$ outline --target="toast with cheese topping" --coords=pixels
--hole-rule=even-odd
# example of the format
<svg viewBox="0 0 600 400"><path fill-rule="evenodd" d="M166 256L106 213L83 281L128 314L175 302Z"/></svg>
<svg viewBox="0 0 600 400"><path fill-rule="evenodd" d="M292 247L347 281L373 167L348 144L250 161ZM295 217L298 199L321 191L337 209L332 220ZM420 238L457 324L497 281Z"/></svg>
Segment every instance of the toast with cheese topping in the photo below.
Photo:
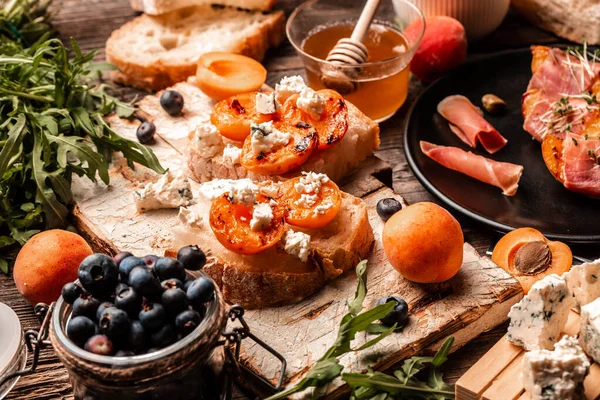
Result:
<svg viewBox="0 0 600 400"><path fill-rule="evenodd" d="M143 89L159 90L186 79L196 73L198 59L202 54L213 51L221 51L238 53L261 61L268 48L278 45L284 38L285 15L280 11L269 13L249 11L228 7L217 7L206 4L199 6L184 8L158 16L144 14L128 22L111 34L106 44L106 59L120 69L113 77L116 81Z"/></svg>
<svg viewBox="0 0 600 400"><path fill-rule="evenodd" d="M220 287L228 303L240 304L247 308L261 308L295 303L310 295L369 255L374 240L372 228L369 224L366 205L361 199L340 191L340 206L332 220L322 227L306 228L290 225L287 220L283 228L286 233L274 246L255 254L242 254L225 246L217 237L210 222L210 216L214 207L213 202L224 195L220 192L213 194L215 186L236 184L253 185L249 179L235 180L218 180L201 185L195 192L196 204L190 207L181 207L179 216L183 224L174 231L175 247L194 244L208 252L208 262L203 271L210 275ZM284 184L269 182L254 186L257 191L275 196L272 201L283 202L281 196L285 193ZM288 235L311 238L306 246L308 253L303 254L290 246Z"/></svg>

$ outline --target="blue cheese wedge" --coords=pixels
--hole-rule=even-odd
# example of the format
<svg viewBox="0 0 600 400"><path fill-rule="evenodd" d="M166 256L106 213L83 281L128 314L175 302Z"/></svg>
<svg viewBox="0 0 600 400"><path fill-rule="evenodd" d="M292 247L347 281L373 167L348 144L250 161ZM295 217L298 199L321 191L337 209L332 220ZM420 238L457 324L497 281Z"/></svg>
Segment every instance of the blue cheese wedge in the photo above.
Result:
<svg viewBox="0 0 600 400"><path fill-rule="evenodd" d="M158 181L149 183L145 186L143 190L134 192L134 202L139 213L151 210L185 207L191 204L193 197L190 184L184 171L180 171L175 174L168 170Z"/></svg>
<svg viewBox="0 0 600 400"><path fill-rule="evenodd" d="M582 384L589 370L590 364L586 356L574 337L564 336L554 347L554 351L544 350L533 350L524 355L522 367L522 373L524 388L533 400L556 400L579 399L582 392Z"/></svg>
<svg viewBox="0 0 600 400"><path fill-rule="evenodd" d="M578 308L583 306L591 302L600 297L600 259L599 259L590 263L586 263L572 267L571 270L563 275L566 281L570 291L574 297Z"/></svg>
<svg viewBox="0 0 600 400"><path fill-rule="evenodd" d="M580 343L584 350L595 362L600 363L600 297L594 301L581 307Z"/></svg>
<svg viewBox="0 0 600 400"><path fill-rule="evenodd" d="M564 330L570 309L574 303L573 298L570 294L565 280L557 275L552 274L537 282L532 286L528 294L518 303L513 306L509 314L510 321L507 338L511 342L528 350L541 349L550 349L560 339L560 333Z"/></svg>

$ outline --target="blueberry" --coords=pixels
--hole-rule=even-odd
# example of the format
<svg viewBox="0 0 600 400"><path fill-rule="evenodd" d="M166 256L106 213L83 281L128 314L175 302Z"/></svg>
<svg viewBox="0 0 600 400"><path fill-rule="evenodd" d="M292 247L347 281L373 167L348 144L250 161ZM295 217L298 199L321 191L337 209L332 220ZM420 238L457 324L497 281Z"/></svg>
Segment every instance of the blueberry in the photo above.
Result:
<svg viewBox="0 0 600 400"><path fill-rule="evenodd" d="M124 343L127 337L130 324L128 316L126 312L117 308L107 308L101 315L98 321L100 333L104 334L115 342Z"/></svg>
<svg viewBox="0 0 600 400"><path fill-rule="evenodd" d="M85 258L79 266L78 275L80 282L84 288L95 296L101 297L110 295L114 290L118 282L119 275L118 268L110 256L102 254L94 254Z"/></svg>
<svg viewBox="0 0 600 400"><path fill-rule="evenodd" d="M109 356L113 354L113 344L111 340L107 336L100 334L93 336L89 338L85 344L84 348L85 350L96 354Z"/></svg>
<svg viewBox="0 0 600 400"><path fill-rule="evenodd" d="M125 283L121 282L119 282L116 287L115 290L115 296L118 293L122 290L129 287L129 285Z"/></svg>
<svg viewBox="0 0 600 400"><path fill-rule="evenodd" d="M195 279L192 279L194 278L186 280L183 284L183 289L187 294L187 291L191 285L194 281Z"/></svg>
<svg viewBox="0 0 600 400"><path fill-rule="evenodd" d="M132 269L139 266L146 266L145 261L140 258L131 256L124 259L119 265L119 272L122 283L128 283L129 275Z"/></svg>
<svg viewBox="0 0 600 400"><path fill-rule="evenodd" d="M139 314L139 320L146 330L153 331L158 329L162 325L163 325L166 319L166 315L164 307L160 303L146 302L142 305L142 308Z"/></svg>
<svg viewBox="0 0 600 400"><path fill-rule="evenodd" d="M96 327L90 318L83 316L76 316L67 323L66 330L67 336L76 344L82 348L89 338L93 336L96 332Z"/></svg>
<svg viewBox="0 0 600 400"><path fill-rule="evenodd" d="M64 285L62 289L62 296L64 301L69 304L72 305L77 298L83 293L83 289L80 286L73 282L71 282Z"/></svg>
<svg viewBox="0 0 600 400"><path fill-rule="evenodd" d="M154 136L156 132L156 127L152 122L148 121L144 121L143 123L139 125L136 131L136 135L139 142L143 144L151 144L154 140Z"/></svg>
<svg viewBox="0 0 600 400"><path fill-rule="evenodd" d="M175 259L167 257L159 258L154 267L153 271L161 280L165 280L173 278L183 281L186 279L186 274L185 269L182 263Z"/></svg>
<svg viewBox="0 0 600 400"><path fill-rule="evenodd" d="M390 326L397 324L397 327L401 327L405 325L408 319L408 305L405 300L397 296L390 296L380 299L377 303L377 305L385 304L389 302L394 302L396 303L392 311L391 311L384 317L380 319L380 320L383 325Z"/></svg>
<svg viewBox="0 0 600 400"><path fill-rule="evenodd" d="M169 289L162 293L161 300L163 306L167 314L172 315L171 319L172 318L189 307L189 302L188 298L186 294L182 289L176 288Z"/></svg>
<svg viewBox="0 0 600 400"><path fill-rule="evenodd" d="M114 355L114 357L127 357L134 356L135 354L133 351L129 350L118 350Z"/></svg>
<svg viewBox="0 0 600 400"><path fill-rule="evenodd" d="M151 342L154 347L163 348L168 346L174 343L177 339L175 328L171 324L167 324L163 326L157 331L151 335Z"/></svg>
<svg viewBox="0 0 600 400"><path fill-rule="evenodd" d="M142 257L142 258L146 264L149 269L153 269L156 263L160 257L153 255L149 255Z"/></svg>
<svg viewBox="0 0 600 400"><path fill-rule="evenodd" d="M126 259L125 258L133 256L133 254L129 252L120 252L113 257L113 260L117 266L119 266L122 260Z"/></svg>
<svg viewBox="0 0 600 400"><path fill-rule="evenodd" d="M203 306L203 304L211 300L214 296L215 287L213 281L209 278L205 276L202 276L192 282L187 290L187 295L191 303L194 308L198 308Z"/></svg>
<svg viewBox="0 0 600 400"><path fill-rule="evenodd" d="M197 245L193 245L183 247L178 251L177 255L177 259L182 263L186 270L190 270L195 271L202 269L206 263L207 259L205 254Z"/></svg>
<svg viewBox="0 0 600 400"><path fill-rule="evenodd" d="M179 92L172 90L167 90L160 96L160 103L162 107L169 115L174 116L179 114L182 110L184 106L184 100L182 96Z"/></svg>
<svg viewBox="0 0 600 400"><path fill-rule="evenodd" d="M95 319L97 310L100 305L100 301L89 294L84 293L74 301L73 306L73 316L85 316L93 320Z"/></svg>
<svg viewBox="0 0 600 400"><path fill-rule="evenodd" d="M150 270L145 267L138 266L132 269L129 275L129 283L135 290L139 294L145 297L150 298L154 298L158 296L162 293L162 288L159 282Z"/></svg>
<svg viewBox="0 0 600 400"><path fill-rule="evenodd" d="M393 198L385 198L380 200L379 200L376 206L376 210L378 215L385 221L386 221L393 215L397 212L401 210L403 206L399 201Z"/></svg>
<svg viewBox="0 0 600 400"><path fill-rule="evenodd" d="M141 308L143 298L131 287L126 287L117 293L115 300L115 304L119 309L123 310L127 313L130 318L136 318L138 315Z"/></svg>
<svg viewBox="0 0 600 400"><path fill-rule="evenodd" d="M201 322L202 318L201 314L194 310L187 310L177 315L175 321L175 325L179 333L185 336L192 332Z"/></svg>
<svg viewBox="0 0 600 400"><path fill-rule="evenodd" d="M113 307L115 307L115 305L113 303L109 302L102 302L97 309L95 316L96 317L96 321L99 321L102 315L106 309Z"/></svg>
<svg viewBox="0 0 600 400"><path fill-rule="evenodd" d="M165 290L176 288L183 289L184 285L183 284L179 279L171 278L172 279L168 279L161 282L161 287Z"/></svg>
<svg viewBox="0 0 600 400"><path fill-rule="evenodd" d="M145 351L148 347L148 339L146 331L141 322L137 320L131 321L128 337L128 344L131 349L137 353Z"/></svg>

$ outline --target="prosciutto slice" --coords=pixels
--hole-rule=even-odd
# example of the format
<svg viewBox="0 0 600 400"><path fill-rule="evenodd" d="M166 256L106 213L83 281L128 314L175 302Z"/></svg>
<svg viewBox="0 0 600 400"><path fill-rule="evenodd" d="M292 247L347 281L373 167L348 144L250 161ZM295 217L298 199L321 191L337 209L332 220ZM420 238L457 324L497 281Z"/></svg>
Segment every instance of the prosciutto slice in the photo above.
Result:
<svg viewBox="0 0 600 400"><path fill-rule="evenodd" d="M495 186L501 189L506 196L511 196L515 194L518 188L518 183L523 172L523 166L504 162L499 162L468 152L456 147L449 147L436 145L422 140L420 144L421 149L425 155L442 165L450 169L460 172L485 183Z"/></svg>
<svg viewBox="0 0 600 400"><path fill-rule="evenodd" d="M498 151L506 145L507 141L493 126L482 117L478 109L465 97L461 95L454 95L447 97L440 102L437 107L438 112L446 119L450 122L450 128L461 140L471 147L476 148L478 141L488 153L493 154Z"/></svg>
<svg viewBox="0 0 600 400"><path fill-rule="evenodd" d="M563 148L564 170L564 186L570 190L594 197L600 197L600 138L594 138L581 136L569 133L565 139Z"/></svg>

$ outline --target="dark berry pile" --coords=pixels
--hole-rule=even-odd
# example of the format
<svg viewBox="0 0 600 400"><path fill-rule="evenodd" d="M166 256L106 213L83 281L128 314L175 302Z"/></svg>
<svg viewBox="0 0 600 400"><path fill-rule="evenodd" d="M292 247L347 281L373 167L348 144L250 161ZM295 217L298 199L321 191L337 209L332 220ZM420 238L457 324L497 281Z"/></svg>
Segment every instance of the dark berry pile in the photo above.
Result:
<svg viewBox="0 0 600 400"><path fill-rule="evenodd" d="M165 257L149 256L138 258L127 252L120 253L113 258L102 254L94 254L84 259L78 268L79 283L67 283L62 290L62 296L65 302L72 305L72 314L66 328L67 336L80 347L97 354L121 357L153 352L170 345L192 332L203 320L206 308L205 304L214 298L215 287L212 280L204 276L195 279L187 276L186 270L199 271L206 262L206 255L196 246L186 246L178 252L177 259Z"/></svg>

